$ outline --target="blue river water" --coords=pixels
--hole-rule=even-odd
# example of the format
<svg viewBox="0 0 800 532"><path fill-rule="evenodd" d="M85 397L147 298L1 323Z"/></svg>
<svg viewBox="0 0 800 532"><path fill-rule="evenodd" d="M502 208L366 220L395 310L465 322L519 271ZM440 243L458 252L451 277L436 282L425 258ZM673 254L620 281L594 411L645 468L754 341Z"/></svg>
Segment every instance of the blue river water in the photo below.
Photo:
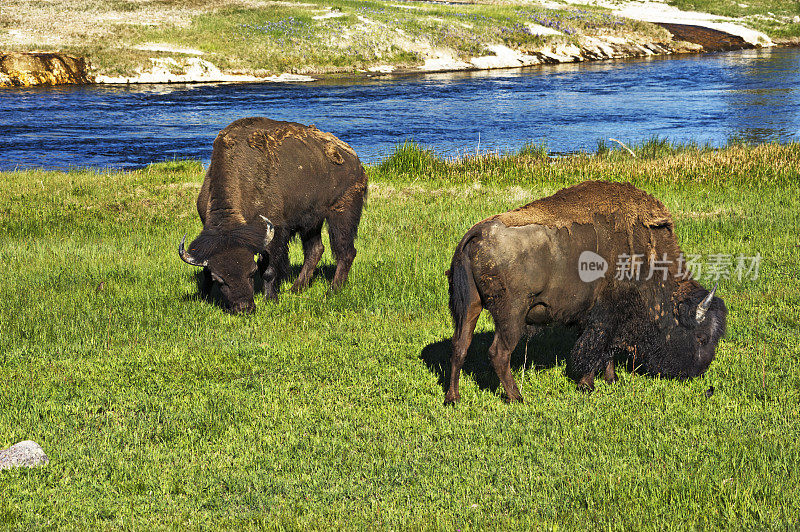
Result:
<svg viewBox="0 0 800 532"><path fill-rule="evenodd" d="M389 154L398 143L411 139L444 155L517 150L528 142L544 143L551 152L562 153L596 149L599 140L613 138L635 143L656 136L674 141L721 144L731 141L800 141L800 49L780 48L697 55L549 66L485 72L434 74L364 80L323 81L301 84L198 84L107 86L74 86L0 90L0 170L31 167L62 169L73 167L132 168L163 160L193 158L209 161L215 134L233 120L248 116L261 116L316 125L350 143L365 162L374 163Z"/></svg>

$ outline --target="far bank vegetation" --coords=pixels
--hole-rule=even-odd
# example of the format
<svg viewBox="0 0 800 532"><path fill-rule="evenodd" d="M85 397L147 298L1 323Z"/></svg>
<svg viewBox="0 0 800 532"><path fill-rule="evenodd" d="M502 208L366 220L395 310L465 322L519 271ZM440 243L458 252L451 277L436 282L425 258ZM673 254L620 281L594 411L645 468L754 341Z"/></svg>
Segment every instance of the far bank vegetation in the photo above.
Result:
<svg viewBox="0 0 800 532"><path fill-rule="evenodd" d="M342 0L283 1L279 2L248 0L182 0L171 2L123 2L67 0L55 3L38 0L9 0L0 11L0 49L24 51L39 50L61 51L90 58L95 75L131 75L151 68L154 60L170 57L178 61L200 57L227 72L258 75L356 72L389 64L402 69L418 67L431 57L445 57L454 61L494 54L491 47L502 45L525 54L550 46L577 43L585 36L609 36L629 43L669 42L669 33L655 25L616 17L607 10L592 8L549 9L532 4L444 4Z"/></svg>

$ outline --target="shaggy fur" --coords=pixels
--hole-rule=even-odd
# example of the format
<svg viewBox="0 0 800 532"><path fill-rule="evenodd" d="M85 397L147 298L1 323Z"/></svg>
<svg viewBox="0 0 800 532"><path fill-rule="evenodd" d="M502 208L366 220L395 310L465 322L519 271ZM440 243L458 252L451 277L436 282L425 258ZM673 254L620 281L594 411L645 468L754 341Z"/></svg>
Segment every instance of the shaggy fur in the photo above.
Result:
<svg viewBox="0 0 800 532"><path fill-rule="evenodd" d="M189 245L189 252L197 260L208 261L208 274L222 289L224 306L231 310L253 310L253 262L247 259L247 253L259 255L257 266L267 297L276 299L281 282L289 275L288 243L294 235L301 236L304 253L304 264L292 289L298 291L305 289L312 279L314 270L324 251L321 235L323 224L327 221L333 254L337 262L332 288L339 288L346 280L356 253L354 243L367 189L367 176L353 149L333 135L302 124L253 117L235 121L220 132L215 140L210 165L197 200L197 209L204 227L199 237ZM274 238L264 247L266 227L260 217L265 217L275 226Z"/></svg>
<svg viewBox="0 0 800 532"><path fill-rule="evenodd" d="M189 245L189 251L192 256L200 261L207 260L212 256L231 248L243 247L251 250L254 255L263 251L265 234L263 223L256 225L244 225L223 231L213 230L205 230Z"/></svg>
<svg viewBox="0 0 800 532"><path fill-rule="evenodd" d="M653 227L666 225L673 228L673 221L671 215L663 204L653 196L627 183L599 181L589 181L563 189L548 197L540 199L508 212L495 215L489 219L497 219L509 227L522 226L532 224L544 225L552 227L563 227L574 224L584 224L593 223L596 216L609 216L614 220L616 231L628 230L638 223Z"/></svg>
<svg viewBox="0 0 800 532"><path fill-rule="evenodd" d="M696 310L709 292L677 270L681 251L674 234L673 219L660 201L630 185L598 181L582 183L510 212L490 217L472 227L457 246L449 271L450 305L454 328L450 383L445 403L457 402L459 374L479 315L485 307L495 320L495 338L488 353L509 400L522 400L510 369L510 355L523 335L551 324L576 326L583 332L568 356L568 370L583 389L592 390L595 375L602 370L607 381L613 381L615 358L630 358L638 368L650 374L678 378L693 377L703 373L711 363L717 343L725 331L727 309L721 299L714 297L702 324L695 321ZM605 275L587 283L580 279L579 259L588 250L604 259L609 268ZM635 255L642 263L637 276L616 276L617 261L626 254Z"/></svg>

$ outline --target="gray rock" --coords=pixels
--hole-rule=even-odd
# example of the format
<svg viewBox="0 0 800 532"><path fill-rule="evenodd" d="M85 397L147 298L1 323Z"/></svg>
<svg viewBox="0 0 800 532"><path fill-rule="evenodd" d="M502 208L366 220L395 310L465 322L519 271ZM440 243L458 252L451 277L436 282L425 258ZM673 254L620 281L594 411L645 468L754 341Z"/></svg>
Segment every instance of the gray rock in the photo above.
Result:
<svg viewBox="0 0 800 532"><path fill-rule="evenodd" d="M9 469L16 467L33 467L46 464L50 461L42 448L34 441L27 440L18 443L6 449L0 450L0 470Z"/></svg>

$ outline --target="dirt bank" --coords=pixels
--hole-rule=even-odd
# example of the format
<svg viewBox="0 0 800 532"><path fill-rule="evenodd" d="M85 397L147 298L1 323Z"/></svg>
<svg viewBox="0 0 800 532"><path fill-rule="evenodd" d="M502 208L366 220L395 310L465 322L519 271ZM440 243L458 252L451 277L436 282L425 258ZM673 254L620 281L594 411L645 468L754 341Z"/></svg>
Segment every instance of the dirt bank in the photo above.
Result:
<svg viewBox="0 0 800 532"><path fill-rule="evenodd" d="M86 61L82 58L60 53L37 52L33 53L9 52L0 52L0 87L71 84L86 84L94 81L87 69Z"/></svg>
<svg viewBox="0 0 800 532"><path fill-rule="evenodd" d="M754 48L757 46L748 42L740 36L730 34L713 29L695 25L668 23L659 23L660 26L665 28L672 34L674 39L678 41L683 41L699 45L706 52L737 50Z"/></svg>

